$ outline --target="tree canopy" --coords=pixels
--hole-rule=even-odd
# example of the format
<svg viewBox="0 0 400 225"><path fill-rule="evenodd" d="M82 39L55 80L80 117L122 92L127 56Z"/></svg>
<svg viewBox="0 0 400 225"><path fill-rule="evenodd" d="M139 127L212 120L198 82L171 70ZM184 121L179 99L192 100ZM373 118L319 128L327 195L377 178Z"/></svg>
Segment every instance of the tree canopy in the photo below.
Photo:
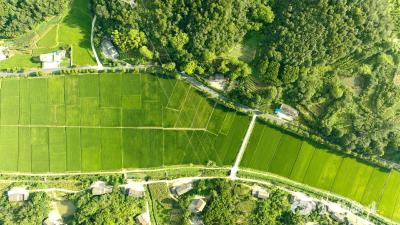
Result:
<svg viewBox="0 0 400 225"><path fill-rule="evenodd" d="M13 38L18 36L26 32L35 28L35 26L42 22L47 18L61 13L67 7L69 0L59 0L55 1L43 0L2 0L0 3L0 38Z"/></svg>

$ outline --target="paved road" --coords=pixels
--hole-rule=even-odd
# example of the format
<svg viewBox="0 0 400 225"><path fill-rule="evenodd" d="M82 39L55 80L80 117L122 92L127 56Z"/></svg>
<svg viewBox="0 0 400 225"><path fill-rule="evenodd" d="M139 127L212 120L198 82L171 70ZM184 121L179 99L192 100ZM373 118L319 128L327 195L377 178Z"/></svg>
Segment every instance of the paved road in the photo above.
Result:
<svg viewBox="0 0 400 225"><path fill-rule="evenodd" d="M94 33L95 25L97 17L96 15L95 15L92 20L91 35L91 45L94 56L96 60L97 66L98 69L102 69L104 68L97 54L95 46L93 41L94 37Z"/></svg>

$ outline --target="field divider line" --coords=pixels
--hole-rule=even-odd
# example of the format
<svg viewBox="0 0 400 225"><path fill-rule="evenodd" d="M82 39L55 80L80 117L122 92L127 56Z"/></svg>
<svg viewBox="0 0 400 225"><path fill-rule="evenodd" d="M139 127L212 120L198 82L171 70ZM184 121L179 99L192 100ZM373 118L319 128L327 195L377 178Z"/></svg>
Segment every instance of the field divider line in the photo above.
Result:
<svg viewBox="0 0 400 225"><path fill-rule="evenodd" d="M207 129L212 117L215 110L215 108L217 104L215 101L213 108L213 110L212 110L210 115L207 121L205 128Z"/></svg>
<svg viewBox="0 0 400 225"><path fill-rule="evenodd" d="M134 127L114 126L76 126L70 125L72 126L66 125L0 125L0 127L15 127L36 128L69 128L100 129L127 129L148 130L161 130L182 131L207 131L207 129L203 128L180 127L158 127L154 126L142 127Z"/></svg>
<svg viewBox="0 0 400 225"><path fill-rule="evenodd" d="M257 143L256 148L252 156L251 157L250 164L253 165L254 165L254 158L258 152L259 148L260 150L259 146L261 142L262 138L263 139L265 128L265 126L263 126L260 136Z"/></svg>
<svg viewBox="0 0 400 225"><path fill-rule="evenodd" d="M257 114L254 114L247 130L238 154L236 158L235 162L232 168L230 173L229 178L233 180L237 178L237 173L239 169L239 165L241 161L252 133L257 118Z"/></svg>
<svg viewBox="0 0 400 225"><path fill-rule="evenodd" d="M181 115L184 107L186 103L187 98L190 94L191 86L189 86L189 87L186 94L185 98L182 102L182 106L181 104L179 112L176 122L175 120L174 128L180 120Z"/></svg>

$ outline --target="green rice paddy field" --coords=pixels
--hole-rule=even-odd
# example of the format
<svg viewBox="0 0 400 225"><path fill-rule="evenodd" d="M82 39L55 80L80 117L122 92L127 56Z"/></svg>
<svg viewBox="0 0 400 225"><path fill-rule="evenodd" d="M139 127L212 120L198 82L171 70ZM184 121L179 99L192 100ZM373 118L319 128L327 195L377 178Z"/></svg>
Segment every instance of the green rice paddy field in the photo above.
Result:
<svg viewBox="0 0 400 225"><path fill-rule="evenodd" d="M246 167L277 174L295 181L326 190L330 191L357 201L367 206L371 206L374 202L379 213L400 222L400 173L396 171L391 171L376 167L341 154L330 151L320 146L312 144L299 138L280 131L261 122L257 122L254 129L241 163L241 167Z"/></svg>
<svg viewBox="0 0 400 225"><path fill-rule="evenodd" d="M226 109L202 96L197 90L181 81L145 74L123 74L107 74L55 76L34 78L17 78L1 79L0 97L0 159L4 159L0 165L0 171L15 171L31 173L109 171L125 168L140 168L193 163L204 165L209 159L220 165L232 165L249 122L249 117Z"/></svg>

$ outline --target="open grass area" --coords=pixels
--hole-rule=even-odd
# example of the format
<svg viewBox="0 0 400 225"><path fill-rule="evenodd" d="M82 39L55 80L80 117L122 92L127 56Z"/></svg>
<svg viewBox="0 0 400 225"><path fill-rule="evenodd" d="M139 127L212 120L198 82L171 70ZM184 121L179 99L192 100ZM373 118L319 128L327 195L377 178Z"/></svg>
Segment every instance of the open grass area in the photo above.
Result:
<svg viewBox="0 0 400 225"><path fill-rule="evenodd" d="M261 122L257 122L242 161L241 167L250 168L266 171L286 177L301 183L326 190L349 198L368 206L375 204L378 212L387 217L399 221L400 203L400 173L396 171L391 171L380 168L348 156L334 152L290 134L281 131Z"/></svg>
<svg viewBox="0 0 400 225"><path fill-rule="evenodd" d="M61 46L72 46L72 60L73 64L79 66L92 65L96 64L92 56L90 40L91 26L91 17L89 7L89 0L73 0L70 9L62 15L53 18L41 24L34 30L22 36L6 42L14 54L10 58L0 63L0 69L15 68L22 68L26 69L31 68L37 68L41 66L41 64L32 60L32 58L44 53L48 53L60 49Z"/></svg>
<svg viewBox="0 0 400 225"><path fill-rule="evenodd" d="M158 167L166 165L191 164L205 165L209 159L220 165L232 165L249 123L249 117L229 110L207 99L194 88L180 81L146 74L128 74L101 74L56 76L33 78L5 78L1 80L0 127L0 158L7 158L0 166L0 171L13 171L39 173L85 171L112 171L124 168L135 168Z"/></svg>

